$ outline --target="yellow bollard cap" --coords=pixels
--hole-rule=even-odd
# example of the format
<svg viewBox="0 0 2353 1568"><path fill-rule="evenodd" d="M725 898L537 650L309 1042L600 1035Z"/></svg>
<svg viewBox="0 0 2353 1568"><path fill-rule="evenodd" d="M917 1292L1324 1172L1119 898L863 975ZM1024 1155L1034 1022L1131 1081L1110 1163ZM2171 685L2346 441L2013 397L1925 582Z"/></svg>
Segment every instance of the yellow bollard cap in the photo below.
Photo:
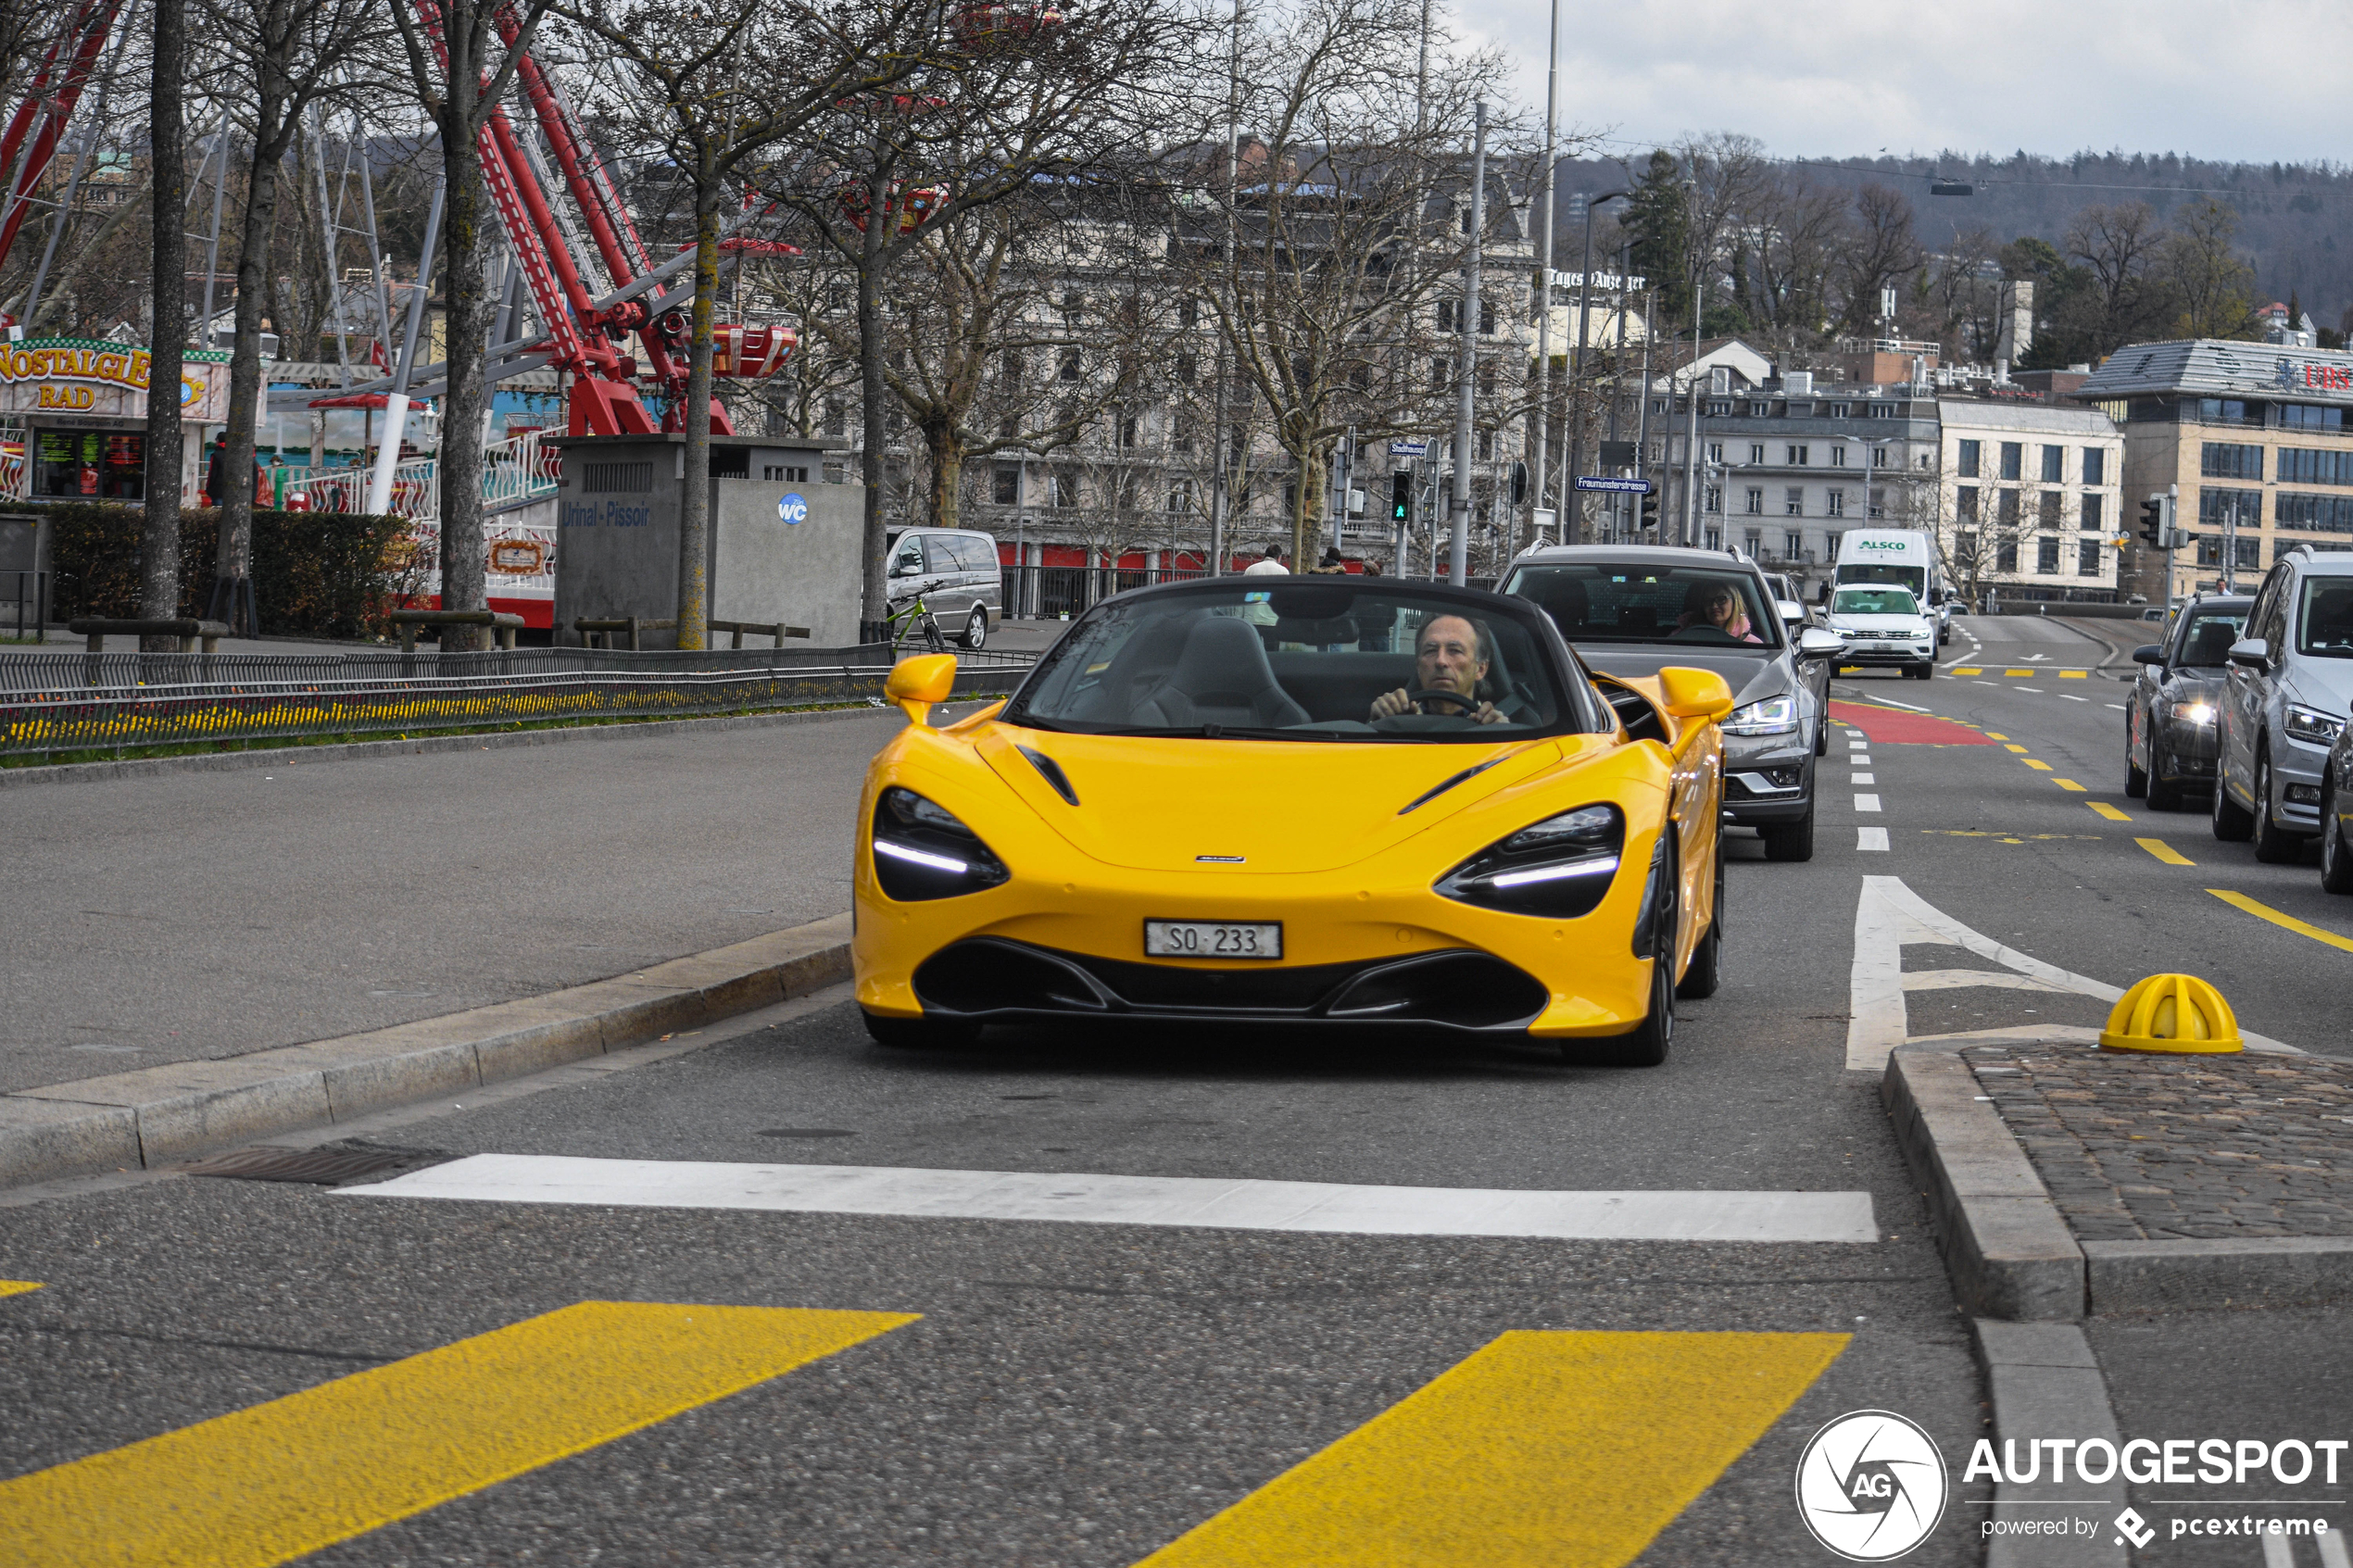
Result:
<svg viewBox="0 0 2353 1568"><path fill-rule="evenodd" d="M2103 1050L2188 1054L2225 1054L2244 1051L2244 1043L2232 1008L2213 985L2190 974L2168 973L2147 976L2127 991L2113 1010L2098 1042Z"/></svg>

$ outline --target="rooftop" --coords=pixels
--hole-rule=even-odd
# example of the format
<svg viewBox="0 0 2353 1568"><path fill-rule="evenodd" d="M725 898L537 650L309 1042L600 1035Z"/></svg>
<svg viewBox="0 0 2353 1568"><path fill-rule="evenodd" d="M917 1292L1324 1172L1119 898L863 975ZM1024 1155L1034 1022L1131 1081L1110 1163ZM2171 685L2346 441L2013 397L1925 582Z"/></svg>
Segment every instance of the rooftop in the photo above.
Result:
<svg viewBox="0 0 2353 1568"><path fill-rule="evenodd" d="M2130 345L2108 357L2074 395L2079 400L2093 401L2147 395L2182 394L2205 396L2261 396L2278 399L2353 405L2353 352L2230 341L2200 339Z"/></svg>

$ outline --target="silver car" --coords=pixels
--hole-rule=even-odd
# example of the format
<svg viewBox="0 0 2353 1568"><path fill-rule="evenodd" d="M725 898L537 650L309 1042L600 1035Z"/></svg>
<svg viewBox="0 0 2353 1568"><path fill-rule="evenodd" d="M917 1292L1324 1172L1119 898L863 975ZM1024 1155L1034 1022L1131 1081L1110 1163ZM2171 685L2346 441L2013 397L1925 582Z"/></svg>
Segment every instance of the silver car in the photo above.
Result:
<svg viewBox="0 0 2353 1568"><path fill-rule="evenodd" d="M946 635L959 638L966 648L980 649L1002 617L1001 572L997 544L991 535L975 531L907 528L888 536L887 594L893 614L920 596Z"/></svg>
<svg viewBox="0 0 2353 1568"><path fill-rule="evenodd" d="M2218 780L2211 821L2215 838L2229 841L2253 840L2258 859L2274 863L2297 858L2305 840L2320 833L2324 765L2353 705L2353 553L2322 553L2299 545L2278 558L2255 597L2243 639L2232 646L2221 711Z"/></svg>
<svg viewBox="0 0 2353 1568"><path fill-rule="evenodd" d="M1576 546L1532 550L1515 561L1502 589L1543 607L1589 668L1612 676L1651 676L1666 666L1697 667L1724 676L1736 706L1722 722L1726 821L1759 830L1769 859L1800 862L1812 857L1815 822L1815 759L1826 735L1826 709L1820 695L1828 661L1842 652L1844 642L1831 632L1782 621L1772 590L1753 562L1736 553L1665 546Z"/></svg>
<svg viewBox="0 0 2353 1568"><path fill-rule="evenodd" d="M2132 657L2142 666L2127 701L2127 797L2145 797L2152 810L2180 810L2186 789L2209 789L2215 777L2220 710L2227 684L2228 650L2238 641L2254 600L2245 596L2208 596L2188 604L2168 631L2164 642L2136 647Z"/></svg>

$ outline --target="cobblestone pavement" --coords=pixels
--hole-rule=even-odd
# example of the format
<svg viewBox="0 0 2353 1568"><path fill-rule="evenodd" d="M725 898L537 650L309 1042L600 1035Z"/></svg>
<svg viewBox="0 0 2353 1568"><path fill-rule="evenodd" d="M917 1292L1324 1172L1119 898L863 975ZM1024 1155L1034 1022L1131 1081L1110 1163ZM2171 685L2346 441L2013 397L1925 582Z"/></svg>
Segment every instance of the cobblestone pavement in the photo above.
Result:
<svg viewBox="0 0 2353 1568"><path fill-rule="evenodd" d="M2080 1240L2124 1240L2284 1236L2353 1236L2353 1063L2328 1058L2253 1054L2176 1058L2101 1051L2070 1044L1975 1046L1963 1053Z"/></svg>

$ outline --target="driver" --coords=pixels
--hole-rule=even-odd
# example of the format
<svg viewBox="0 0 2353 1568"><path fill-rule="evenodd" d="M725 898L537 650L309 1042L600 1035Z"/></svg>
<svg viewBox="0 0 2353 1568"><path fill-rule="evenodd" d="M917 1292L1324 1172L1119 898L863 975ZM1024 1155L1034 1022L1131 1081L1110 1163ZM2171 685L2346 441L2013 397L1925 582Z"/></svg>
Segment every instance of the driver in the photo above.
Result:
<svg viewBox="0 0 2353 1568"><path fill-rule="evenodd" d="M1733 639L1756 645L1763 641L1755 634L1739 596L1729 583L1714 583L1695 586L1687 601L1687 607L1679 619L1679 629L1713 628Z"/></svg>
<svg viewBox="0 0 2353 1568"><path fill-rule="evenodd" d="M1442 715L1467 717L1481 724L1503 721L1504 717L1491 703L1478 700L1478 685L1487 675L1490 664L1479 628L1468 618L1446 615L1433 618L1421 630L1416 649L1416 687L1423 693L1457 693L1464 700L1456 702L1441 697L1428 703L1416 702L1404 687L1377 696L1369 716L1375 720L1410 713L1432 712Z"/></svg>

